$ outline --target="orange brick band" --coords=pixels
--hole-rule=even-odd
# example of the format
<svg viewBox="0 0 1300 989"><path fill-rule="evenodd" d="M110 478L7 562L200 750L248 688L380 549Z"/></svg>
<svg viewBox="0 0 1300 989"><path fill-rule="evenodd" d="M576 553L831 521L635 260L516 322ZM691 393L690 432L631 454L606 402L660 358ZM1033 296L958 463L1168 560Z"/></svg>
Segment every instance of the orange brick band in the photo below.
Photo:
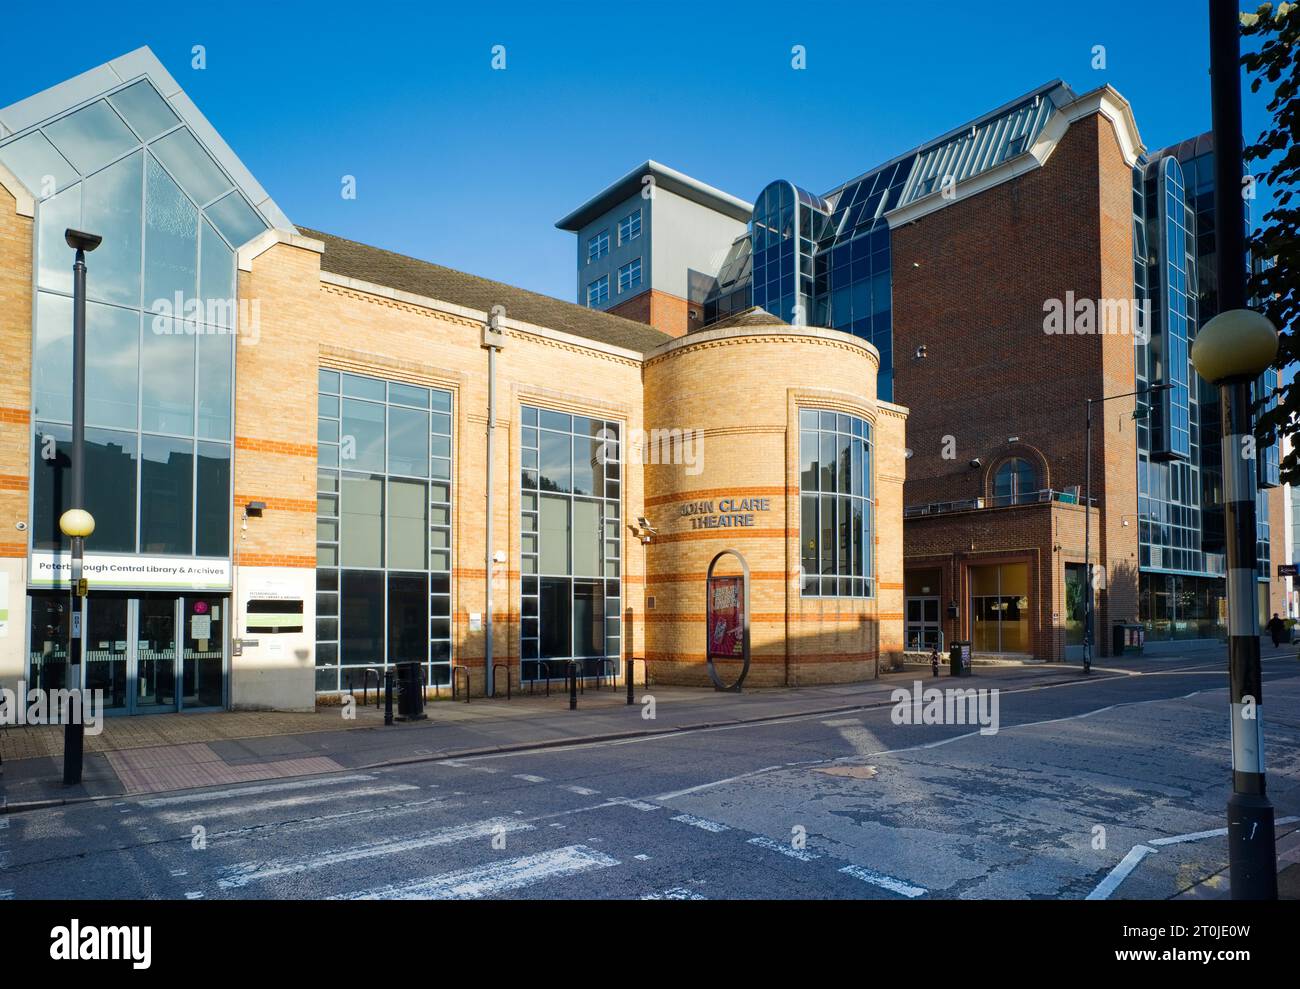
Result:
<svg viewBox="0 0 1300 989"><path fill-rule="evenodd" d="M274 453L315 458L318 452L315 444L301 444L243 436L236 436L235 441L236 448L242 450Z"/></svg>

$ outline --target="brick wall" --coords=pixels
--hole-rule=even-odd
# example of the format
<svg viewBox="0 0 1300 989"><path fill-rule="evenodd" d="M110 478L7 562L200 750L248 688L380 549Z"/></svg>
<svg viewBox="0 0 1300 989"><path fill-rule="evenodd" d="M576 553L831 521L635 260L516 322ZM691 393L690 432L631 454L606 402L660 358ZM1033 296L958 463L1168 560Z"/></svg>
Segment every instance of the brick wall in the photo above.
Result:
<svg viewBox="0 0 1300 989"><path fill-rule="evenodd" d="M1039 468L1038 486L1062 489L1085 484L1085 399L1131 392L1135 388L1132 338L1127 334L1049 335L1044 331L1045 301L1052 299L1128 299L1132 298L1131 175L1110 122L1098 114L1073 123L1043 167L946 207L893 231L895 396L911 408L907 504L966 499L991 493L992 474L1010 456L1025 456ZM1100 596L1097 638L1109 627L1109 612L1126 617L1136 613L1136 526L1122 524L1136 513L1136 441L1130 398L1099 407L1093 422L1092 492L1100 511L1093 537L1094 559L1111 573L1110 590ZM1041 561L1053 560L1054 538L1042 527L1032 546ZM1022 542L1026 533L1005 531L1007 541ZM927 348L927 359L912 359L920 344ZM1049 641L1046 625L1036 633L1036 642Z"/></svg>

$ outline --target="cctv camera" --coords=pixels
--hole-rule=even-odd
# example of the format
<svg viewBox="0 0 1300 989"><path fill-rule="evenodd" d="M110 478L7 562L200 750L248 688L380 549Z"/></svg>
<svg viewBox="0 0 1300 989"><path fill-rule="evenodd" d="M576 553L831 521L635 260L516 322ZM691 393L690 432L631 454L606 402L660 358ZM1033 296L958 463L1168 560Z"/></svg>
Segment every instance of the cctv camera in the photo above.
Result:
<svg viewBox="0 0 1300 989"><path fill-rule="evenodd" d="M978 469L982 466L982 462L980 458L974 458L968 463L972 469Z"/></svg>

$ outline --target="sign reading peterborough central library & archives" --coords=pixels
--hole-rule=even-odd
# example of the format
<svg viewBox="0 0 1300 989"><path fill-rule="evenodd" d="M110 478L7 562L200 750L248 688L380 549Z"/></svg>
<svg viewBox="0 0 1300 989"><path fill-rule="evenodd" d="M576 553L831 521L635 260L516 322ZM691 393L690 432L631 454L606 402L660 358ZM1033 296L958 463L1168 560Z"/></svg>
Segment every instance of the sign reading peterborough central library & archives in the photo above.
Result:
<svg viewBox="0 0 1300 989"><path fill-rule="evenodd" d="M231 586L231 569L229 560L179 557L125 555L121 556L86 554L83 563L83 574L89 581L92 589L138 589L220 591L229 590ZM67 587L70 573L70 554L37 551L32 553L30 567L30 587Z"/></svg>
<svg viewBox="0 0 1300 989"><path fill-rule="evenodd" d="M682 504L679 517L689 519L691 529L705 529L731 527L751 527L755 525L755 513L771 511L770 498L762 497L725 497L715 502L711 500L690 502Z"/></svg>

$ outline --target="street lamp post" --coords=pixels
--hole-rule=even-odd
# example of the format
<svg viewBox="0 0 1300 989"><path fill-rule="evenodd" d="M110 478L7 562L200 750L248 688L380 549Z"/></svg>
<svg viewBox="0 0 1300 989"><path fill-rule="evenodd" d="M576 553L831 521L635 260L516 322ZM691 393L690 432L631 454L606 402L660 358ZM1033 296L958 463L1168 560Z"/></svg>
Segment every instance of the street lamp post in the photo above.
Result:
<svg viewBox="0 0 1300 989"><path fill-rule="evenodd" d="M1277 899L1277 882L1273 808L1265 795L1258 601L1257 597L1256 468L1251 385L1275 359L1278 347L1277 330L1265 316L1247 309L1245 211L1242 189L1243 163L1239 10L1237 0L1209 0L1210 61L1217 251L1217 276L1220 312L1199 331L1189 354L1198 374L1219 388L1227 566L1230 706L1233 793L1227 805L1230 885L1232 899Z"/></svg>
<svg viewBox="0 0 1300 989"><path fill-rule="evenodd" d="M86 273L85 254L97 248L103 239L99 236L69 228L65 232L66 243L76 251L73 268L74 282L72 412L72 446L69 508L60 516L60 528L71 540L70 590L71 594L69 652L67 687L68 691L80 691L82 683L82 663L84 635L84 601L87 588L82 578L84 541L94 530L94 519L84 508L84 467L86 308ZM64 785L78 784L82 777L84 730L83 719L69 717L65 726Z"/></svg>
<svg viewBox="0 0 1300 989"><path fill-rule="evenodd" d="M1090 674L1093 656L1094 631L1093 610L1094 585L1090 546L1092 497L1091 492L1092 461L1091 446L1091 434L1093 418L1093 405L1119 399L1157 394L1171 388L1172 384L1164 383L1127 393L1086 400L1086 423L1085 496L1084 500L1085 514L1085 606L1084 629L1084 672Z"/></svg>

